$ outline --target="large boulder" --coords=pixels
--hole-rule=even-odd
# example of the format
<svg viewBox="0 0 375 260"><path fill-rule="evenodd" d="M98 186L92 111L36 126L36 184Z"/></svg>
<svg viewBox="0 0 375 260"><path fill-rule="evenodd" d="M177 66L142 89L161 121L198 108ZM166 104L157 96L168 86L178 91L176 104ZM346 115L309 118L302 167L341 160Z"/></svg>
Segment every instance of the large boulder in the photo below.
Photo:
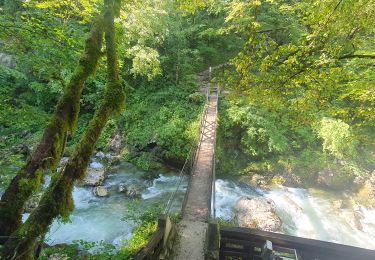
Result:
<svg viewBox="0 0 375 260"><path fill-rule="evenodd" d="M100 197L105 197L109 195L107 188L103 186L98 186L94 188L93 191L94 195Z"/></svg>
<svg viewBox="0 0 375 260"><path fill-rule="evenodd" d="M255 173L256 174L241 176L240 181L248 185L255 186L265 189L267 189L269 180L263 175Z"/></svg>
<svg viewBox="0 0 375 260"><path fill-rule="evenodd" d="M314 182L319 186L325 189L331 189L339 191L344 190L345 190L349 187L352 187L355 179L354 177L350 176L344 174L341 168L330 168L322 170L314 174Z"/></svg>
<svg viewBox="0 0 375 260"><path fill-rule="evenodd" d="M235 217L237 222L240 227L254 228L266 231L277 232L281 230L281 226L282 224L280 218L277 216L275 203L271 200L261 197L253 198L245 197L241 197L237 202L235 206Z"/></svg>
<svg viewBox="0 0 375 260"><path fill-rule="evenodd" d="M334 200L332 203L333 208L337 210L344 208L344 204L345 205L343 200Z"/></svg>
<svg viewBox="0 0 375 260"><path fill-rule="evenodd" d="M373 171L370 176L366 178L366 179L358 191L354 199L358 203L368 207L375 207L375 171Z"/></svg>
<svg viewBox="0 0 375 260"><path fill-rule="evenodd" d="M369 180L367 181L369 188L370 186L372 198L375 199L375 169L371 174Z"/></svg>
<svg viewBox="0 0 375 260"><path fill-rule="evenodd" d="M85 186L100 186L103 182L105 179L105 169L103 168L89 168L87 171L86 177L81 181L79 183L80 185Z"/></svg>
<svg viewBox="0 0 375 260"><path fill-rule="evenodd" d="M340 212L340 216L345 219L345 220L349 226L353 228L358 230L363 231L363 227L361 221L363 218L363 214L358 210L354 210L352 211L346 211Z"/></svg>

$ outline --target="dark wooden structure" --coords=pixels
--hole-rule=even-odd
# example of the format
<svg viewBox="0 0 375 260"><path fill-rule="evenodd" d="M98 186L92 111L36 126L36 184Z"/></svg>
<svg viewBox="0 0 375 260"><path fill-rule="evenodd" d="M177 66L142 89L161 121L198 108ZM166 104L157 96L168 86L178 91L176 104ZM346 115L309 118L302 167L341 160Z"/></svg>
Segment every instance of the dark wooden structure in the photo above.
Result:
<svg viewBox="0 0 375 260"><path fill-rule="evenodd" d="M158 225L156 232L153 235L150 240L137 254L133 259L138 260L146 260L165 259L169 259L170 255L173 250L173 244L176 233L174 223L170 220L168 216L163 215L159 218Z"/></svg>
<svg viewBox="0 0 375 260"><path fill-rule="evenodd" d="M293 250L295 250L299 260L371 260L375 260L375 251L351 246L316 240L297 237L276 233L262 231L253 229L243 228L220 228L220 255L219 259L242 260L260 259L261 249L267 240L272 242L275 251L283 252L290 255L293 254ZM294 258L286 258L290 260Z"/></svg>

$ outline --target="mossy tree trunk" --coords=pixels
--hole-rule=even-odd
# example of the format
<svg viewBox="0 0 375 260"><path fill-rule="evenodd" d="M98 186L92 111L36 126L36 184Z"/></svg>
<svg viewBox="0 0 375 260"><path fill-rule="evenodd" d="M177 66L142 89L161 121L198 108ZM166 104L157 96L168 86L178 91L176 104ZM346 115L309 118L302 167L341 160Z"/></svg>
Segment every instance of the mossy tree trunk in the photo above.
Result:
<svg viewBox="0 0 375 260"><path fill-rule="evenodd" d="M44 170L56 167L60 160L64 150L67 134L73 134L80 108L80 100L85 82L90 75L94 73L99 60L102 55L103 28L102 23L102 18L98 18L91 31L91 35L87 40L85 46L85 50L79 61L78 65L71 80L66 88L62 97L57 105L55 113L51 119L38 146L28 159L25 165L17 174L1 198L0 207L0 236L4 237L8 236L20 226L22 213L24 204L30 197L33 191L37 190L40 186L41 181L43 177Z"/></svg>
<svg viewBox="0 0 375 260"><path fill-rule="evenodd" d="M27 220L11 237L6 243L4 248L3 255L6 259L32 259L34 254L35 246L38 239L44 236L54 219L58 217L67 218L74 208L72 194L75 181L84 177L96 144L105 125L111 116L120 111L123 106L125 98L124 90L120 82L118 61L116 47L114 21L114 0L105 0L104 28L106 45L108 78L106 90L103 101L95 113L77 147L68 161L65 167L61 170L60 174L55 176L47 190L43 195L39 205L32 213Z"/></svg>

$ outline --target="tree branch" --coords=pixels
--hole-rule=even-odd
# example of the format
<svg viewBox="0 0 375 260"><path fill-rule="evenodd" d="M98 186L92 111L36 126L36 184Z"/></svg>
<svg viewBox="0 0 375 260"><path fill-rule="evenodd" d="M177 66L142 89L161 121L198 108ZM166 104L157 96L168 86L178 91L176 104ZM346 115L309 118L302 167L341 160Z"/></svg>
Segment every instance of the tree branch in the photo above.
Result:
<svg viewBox="0 0 375 260"><path fill-rule="evenodd" d="M347 54L345 55L344 55L338 58L339 60L346 59L360 58L361 59L375 59L375 54Z"/></svg>

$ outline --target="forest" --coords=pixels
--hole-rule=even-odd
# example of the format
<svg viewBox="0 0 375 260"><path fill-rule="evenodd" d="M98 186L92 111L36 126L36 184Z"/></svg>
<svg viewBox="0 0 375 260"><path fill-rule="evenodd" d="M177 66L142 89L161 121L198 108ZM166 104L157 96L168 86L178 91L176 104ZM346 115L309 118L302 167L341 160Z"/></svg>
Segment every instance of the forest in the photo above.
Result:
<svg viewBox="0 0 375 260"><path fill-rule="evenodd" d="M280 230L265 230L365 247L356 238L371 243L375 237L375 85L375 0L63 0L0 0L0 259L132 259L149 240L155 230L166 199L176 187L177 174L197 141L201 115L205 108L206 97L202 90L207 81L220 88L216 149L216 204L219 225L240 225L237 209L239 199L260 190L256 195L273 201L272 213L279 214ZM109 234L95 239L96 233L81 237L85 230L78 230L72 235L77 219L96 221L95 209L107 205L120 205L106 225L103 211L100 220L92 225ZM315 218L345 223L353 234L353 240L326 236L314 229ZM290 202L301 215L311 218L311 230L300 230L301 219L290 220L293 213L284 211L290 206ZM316 199L315 216L311 216L301 203L308 197ZM99 184L83 184L92 171L104 172ZM114 236L114 223L127 228ZM177 222L183 217L177 209L171 218ZM262 229L262 223L253 222L246 227ZM105 187L104 196L100 195L100 187ZM281 201L278 193L288 198ZM182 183L187 187L189 177ZM58 242L48 241L51 236ZM330 207L337 211L328 212Z"/></svg>

